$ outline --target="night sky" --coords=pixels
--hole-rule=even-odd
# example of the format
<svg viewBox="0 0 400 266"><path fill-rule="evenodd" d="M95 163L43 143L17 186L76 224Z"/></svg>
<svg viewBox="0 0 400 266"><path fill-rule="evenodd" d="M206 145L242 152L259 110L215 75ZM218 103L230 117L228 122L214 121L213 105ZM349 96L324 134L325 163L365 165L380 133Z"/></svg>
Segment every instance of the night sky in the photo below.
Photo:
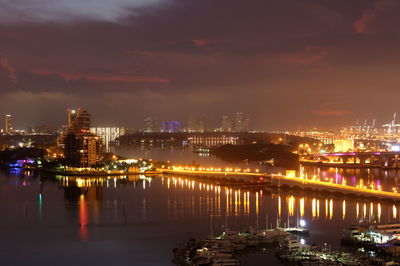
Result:
<svg viewBox="0 0 400 266"><path fill-rule="evenodd" d="M206 0L0 0L0 115L12 114L16 128L44 124L54 125L65 124L66 116L65 108L82 107L92 113L94 125L141 127L146 116L157 116L161 119L187 121L189 114L206 115L209 126L219 126L222 115L241 111L251 114L252 128L271 130L316 127L338 127L373 118L380 124L390 121L394 111L400 112L400 1L394 0Z"/></svg>

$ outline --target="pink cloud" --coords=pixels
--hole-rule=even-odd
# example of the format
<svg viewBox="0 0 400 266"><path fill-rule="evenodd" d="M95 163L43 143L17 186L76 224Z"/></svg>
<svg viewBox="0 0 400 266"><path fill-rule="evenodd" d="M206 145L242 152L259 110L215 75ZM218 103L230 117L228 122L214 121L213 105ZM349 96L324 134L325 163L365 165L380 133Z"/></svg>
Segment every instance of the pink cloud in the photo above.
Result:
<svg viewBox="0 0 400 266"><path fill-rule="evenodd" d="M8 78L9 78L11 82L16 83L17 81L17 77L15 68L11 67L9 63L8 58L5 57L0 55L0 66L4 68L8 73Z"/></svg>
<svg viewBox="0 0 400 266"><path fill-rule="evenodd" d="M55 74L60 76L68 80L74 80L83 78L92 81L112 82L131 83L170 83L171 80L169 78L153 76L128 76L124 75L122 76L118 75L102 74L90 74L86 75L86 74L66 72L52 71L47 70L43 69L37 69L37 70L30 71L35 74L42 75L46 75Z"/></svg>
<svg viewBox="0 0 400 266"><path fill-rule="evenodd" d="M200 47L202 47L212 44L224 43L227 41L225 40L216 40L200 39L193 39L191 40L194 45Z"/></svg>
<svg viewBox="0 0 400 266"><path fill-rule="evenodd" d="M284 53L280 55L279 61L290 65L310 65L315 64L323 60L329 53L327 50L321 47L315 46L313 46L309 45L311 46L306 46L303 50L294 52Z"/></svg>
<svg viewBox="0 0 400 266"><path fill-rule="evenodd" d="M353 25L356 33L367 33L368 31L368 25L373 21L376 19L376 14L374 9L367 9L363 11L361 18L355 21Z"/></svg>

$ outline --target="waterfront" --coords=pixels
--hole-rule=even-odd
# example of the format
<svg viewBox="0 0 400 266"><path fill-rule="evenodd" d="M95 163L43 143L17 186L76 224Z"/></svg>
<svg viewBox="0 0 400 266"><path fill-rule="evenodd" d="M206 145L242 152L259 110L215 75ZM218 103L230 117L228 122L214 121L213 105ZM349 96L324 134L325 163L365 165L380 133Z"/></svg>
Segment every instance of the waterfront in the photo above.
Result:
<svg viewBox="0 0 400 266"><path fill-rule="evenodd" d="M321 244L326 242L336 248L340 248L340 236L343 228L362 219L384 222L398 222L400 204L396 203L353 198L337 198L333 195L323 195L300 191L282 191L266 189L261 191L246 191L221 187L178 176L158 176L154 177L134 176L119 178L111 177L83 179L71 177L49 176L42 178L35 176L31 173L16 171L12 173L0 172L0 210L4 215L0 222L0 236L3 241L0 247L0 253L9 255L0 257L0 265L26 265L26 261L52 263L56 262L60 265L85 265L89 264L106 265L171 265L172 249L180 244L190 236L205 237L211 233L217 234L225 222L231 229L265 228L267 220L270 227L288 225L295 226L299 219L304 219L310 231L309 237L303 239L310 244ZM277 262L272 252L261 254L254 254L240 257L250 265L256 265L268 259ZM389 170L387 174L374 172L374 179L381 177L388 183L397 179L399 173ZM335 174L347 175L339 170L332 170L320 173L333 178ZM356 178L366 178L363 172L358 172ZM318 171L318 169L307 168L306 172ZM213 224L210 228L210 216Z"/></svg>

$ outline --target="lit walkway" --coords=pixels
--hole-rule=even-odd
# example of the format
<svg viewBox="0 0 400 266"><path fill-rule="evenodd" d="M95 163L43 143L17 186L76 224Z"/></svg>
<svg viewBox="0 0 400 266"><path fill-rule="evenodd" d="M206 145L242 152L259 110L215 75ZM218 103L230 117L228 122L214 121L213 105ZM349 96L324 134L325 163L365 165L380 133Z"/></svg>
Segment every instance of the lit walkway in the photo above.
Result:
<svg viewBox="0 0 400 266"><path fill-rule="evenodd" d="M333 193L338 192L344 194L352 194L358 196L363 196L386 199L396 200L400 200L400 193L387 191L383 191L379 189L372 189L358 186L356 187L343 184L338 184L331 182L322 181L315 178L311 179L307 179L300 177L281 175L273 174L269 175L265 173L254 172L231 169L225 170L217 168L218 169L202 168L188 168L176 167L169 169L157 169L160 173L169 174L205 176L212 176L218 178L224 178L227 176L265 177L271 179L271 186L275 186L282 187L280 186L298 187L301 189L310 189L318 191L327 191Z"/></svg>

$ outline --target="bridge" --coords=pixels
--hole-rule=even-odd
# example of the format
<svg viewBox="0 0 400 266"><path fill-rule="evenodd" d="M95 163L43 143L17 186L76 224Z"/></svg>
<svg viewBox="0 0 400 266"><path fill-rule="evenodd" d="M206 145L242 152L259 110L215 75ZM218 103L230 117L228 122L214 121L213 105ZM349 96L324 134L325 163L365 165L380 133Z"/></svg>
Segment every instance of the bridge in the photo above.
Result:
<svg viewBox="0 0 400 266"><path fill-rule="evenodd" d="M343 183L341 184L333 183L333 181L322 181L315 176L309 179L302 177L296 177L292 171L285 175L279 174L268 174L264 173L247 171L241 171L229 169L226 172L226 169L197 168L193 167L192 168L186 167L186 169L182 167L170 167L157 169L160 172L164 174L168 174L188 176L193 176L201 178L212 177L221 181L232 179L249 183L262 180L264 182L259 182L260 187L267 185L275 187L288 187L294 189L310 190L319 192L338 193L345 195L378 198L376 199L400 200L400 192L399 194L395 188L393 191L382 191L380 187L376 188L368 188L364 186L350 186Z"/></svg>
<svg viewBox="0 0 400 266"><path fill-rule="evenodd" d="M339 152L337 153L325 153L321 154L301 155L300 158L300 162L306 164L316 164L329 166L342 167L372 167L391 168L395 169L400 168L400 152Z"/></svg>

